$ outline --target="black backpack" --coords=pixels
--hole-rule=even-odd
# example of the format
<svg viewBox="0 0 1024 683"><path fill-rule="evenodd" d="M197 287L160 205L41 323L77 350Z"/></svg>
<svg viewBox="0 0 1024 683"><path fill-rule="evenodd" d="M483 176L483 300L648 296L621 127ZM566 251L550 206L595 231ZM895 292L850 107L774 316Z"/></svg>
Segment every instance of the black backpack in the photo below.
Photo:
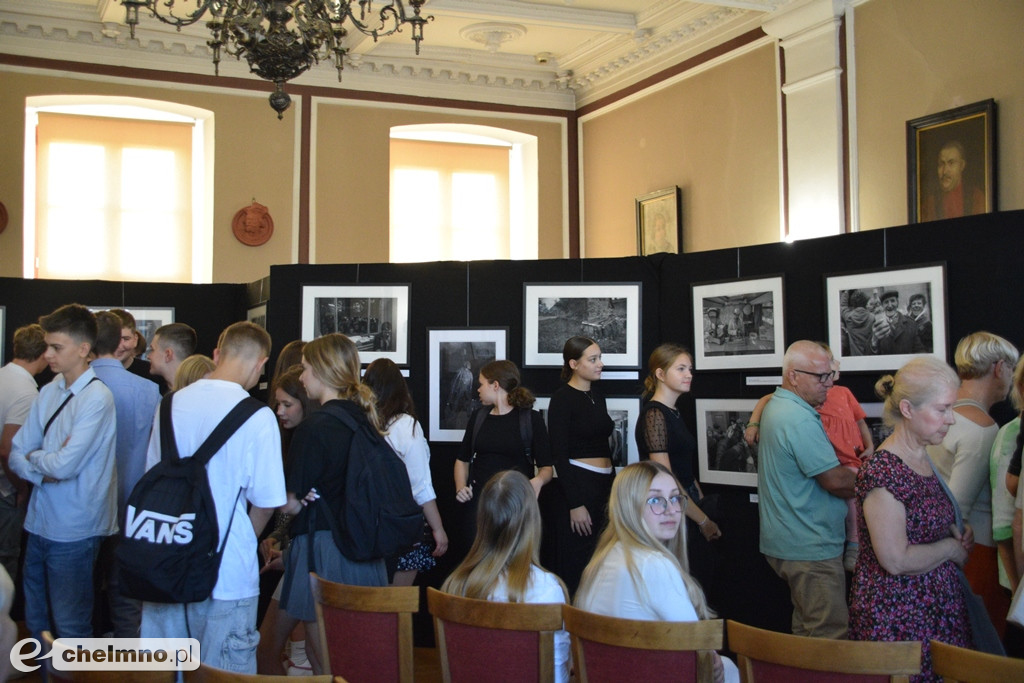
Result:
<svg viewBox="0 0 1024 683"><path fill-rule="evenodd" d="M409 549L422 538L424 519L421 508L414 499L407 469L398 455L366 418L359 419L341 407L328 403L320 409L338 419L353 431L347 462L344 498L338 520L324 501L319 510L327 513L335 543L345 556L354 561L364 561L389 557Z"/></svg>
<svg viewBox="0 0 1024 683"><path fill-rule="evenodd" d="M209 597L217 580L223 550L206 465L236 431L265 404L251 397L244 398L225 417L191 457L179 458L171 417L172 392L162 399L160 413L161 461L143 475L129 496L117 556L122 594L134 599L160 603L186 603L202 601ZM241 488L232 508L232 515L225 538L229 535Z"/></svg>

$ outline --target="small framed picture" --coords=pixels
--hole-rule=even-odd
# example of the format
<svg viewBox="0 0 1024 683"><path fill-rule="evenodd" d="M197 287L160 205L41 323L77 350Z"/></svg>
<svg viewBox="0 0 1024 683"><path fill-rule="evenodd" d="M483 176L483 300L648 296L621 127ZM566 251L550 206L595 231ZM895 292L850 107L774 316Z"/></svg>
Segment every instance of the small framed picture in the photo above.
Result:
<svg viewBox="0 0 1024 683"><path fill-rule="evenodd" d="M693 293L695 366L701 370L767 367L781 367L784 352L783 277L736 280L693 285Z"/></svg>
<svg viewBox="0 0 1024 683"><path fill-rule="evenodd" d="M908 183L908 221L914 223L993 212L997 210L996 107L993 98L910 120L906 124Z"/></svg>
<svg viewBox="0 0 1024 683"><path fill-rule="evenodd" d="M641 283L621 283L551 284L524 283L524 367L562 367L562 348L568 338L582 336L595 340L601 348L605 368L635 369L640 367L640 345Z"/></svg>
<svg viewBox="0 0 1024 683"><path fill-rule="evenodd" d="M428 427L431 441L461 442L472 414L481 404L477 394L479 370L489 362L506 358L507 348L508 328L438 328L428 329L429 411Z"/></svg>
<svg viewBox="0 0 1024 683"><path fill-rule="evenodd" d="M681 203L681 191L677 185L643 195L636 198L637 244L637 254L643 256L658 253L670 253L677 254L682 252Z"/></svg>
<svg viewBox="0 0 1024 683"><path fill-rule="evenodd" d="M124 309L134 317L136 324L136 329L141 333L148 343L152 342L154 332L159 328L175 321L175 309L171 307L131 307L117 305L113 306L86 306L90 311L95 313L116 308ZM146 359L145 353L141 358Z"/></svg>
<svg viewBox="0 0 1024 683"><path fill-rule="evenodd" d="M267 305L266 303L248 308L246 319L264 329L267 329Z"/></svg>
<svg viewBox="0 0 1024 683"><path fill-rule="evenodd" d="M744 433L751 414L757 403L757 399L696 399L699 476L700 482L752 487L757 487L758 456L757 445L751 446L744 441Z"/></svg>
<svg viewBox="0 0 1024 683"><path fill-rule="evenodd" d="M612 462L617 464L619 469L629 464L639 461L639 453L634 436L637 422L640 413L641 403L639 397L606 397L606 406L609 414L615 424L613 432L609 439L609 444L612 455ZM539 411L547 425L547 412L551 397L537 397L533 408Z"/></svg>
<svg viewBox="0 0 1024 683"><path fill-rule="evenodd" d="M410 284L388 284L384 285L305 285L302 289L302 339L308 341L328 333L340 332L352 339L357 346L363 366L379 358L387 358L399 365L408 365L409 315Z"/></svg>
<svg viewBox="0 0 1024 683"><path fill-rule="evenodd" d="M826 275L826 293L828 340L834 356L840 362L842 371L887 371L897 369L916 355L931 354L945 361L947 352L946 342L947 316L945 301L945 264L935 264L926 266L838 275Z"/></svg>

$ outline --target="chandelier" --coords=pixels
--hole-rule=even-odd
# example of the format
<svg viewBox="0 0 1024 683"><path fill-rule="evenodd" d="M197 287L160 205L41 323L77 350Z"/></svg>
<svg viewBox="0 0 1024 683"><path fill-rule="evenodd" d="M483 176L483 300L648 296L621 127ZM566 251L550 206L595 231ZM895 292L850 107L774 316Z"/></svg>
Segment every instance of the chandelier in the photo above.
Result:
<svg viewBox="0 0 1024 683"><path fill-rule="evenodd" d="M403 25L409 24L418 55L423 37L423 26L434 17L420 15L424 0L385 0L379 10L373 8L373 0L122 0L132 39L139 20L139 9L144 8L159 20L180 30L207 17L206 24L212 35L206 44L212 49L215 72L218 76L222 51L238 59L245 58L254 74L275 84L276 88L268 100L280 119L292 101L282 86L306 71L321 60L333 60L340 81L346 49L341 43L348 31L341 25L348 20L359 32L377 39L401 31Z"/></svg>

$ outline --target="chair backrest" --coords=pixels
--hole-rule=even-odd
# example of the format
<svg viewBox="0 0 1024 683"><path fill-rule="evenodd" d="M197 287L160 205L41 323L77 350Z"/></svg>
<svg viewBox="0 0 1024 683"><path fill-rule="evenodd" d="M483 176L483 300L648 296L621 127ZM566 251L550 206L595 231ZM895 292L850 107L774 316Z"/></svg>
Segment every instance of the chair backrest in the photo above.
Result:
<svg viewBox="0 0 1024 683"><path fill-rule="evenodd" d="M184 672L183 677L184 683L292 683L295 678L282 675L268 675L246 674L224 670L201 664L197 670ZM329 675L319 675L303 677L303 683L346 683L342 677L333 677Z"/></svg>
<svg viewBox="0 0 1024 683"><path fill-rule="evenodd" d="M963 648L932 640L930 644L933 671L948 683L970 682L975 683L1006 683L1010 681L1024 681L1024 659L1020 659L993 655Z"/></svg>
<svg viewBox="0 0 1024 683"><path fill-rule="evenodd" d="M312 592L316 605L324 670L354 681L370 680L412 682L414 677L414 653L412 617L419 609L420 599L418 587L370 587L345 585L329 581L311 572L310 580Z"/></svg>
<svg viewBox="0 0 1024 683"><path fill-rule="evenodd" d="M107 683L112 680L127 683L173 683L175 679L175 671L127 671L117 670L65 671L54 668L52 658L46 660L46 668L49 680L70 683ZM42 631L42 637L45 651L53 650L54 639L50 631Z"/></svg>
<svg viewBox="0 0 1024 683"><path fill-rule="evenodd" d="M728 646L737 656L741 675L746 683L770 683L774 681L789 683L856 683L877 682L906 683L911 675L920 674L922 650L920 641L887 642L838 640L798 636L760 629L729 620L727 624Z"/></svg>
<svg viewBox="0 0 1024 683"><path fill-rule="evenodd" d="M562 629L561 605L495 602L458 597L428 587L427 594L428 608L434 619L444 683L491 681L553 681L555 676L554 653L554 633Z"/></svg>
<svg viewBox="0 0 1024 683"><path fill-rule="evenodd" d="M723 644L723 620L709 620L690 622L644 621L618 618L595 614L565 605L562 610L565 626L571 638L578 679L583 683L596 683L629 680L658 680L664 677L666 671L672 671L674 680L697 681L699 672L708 664L699 665L699 651L719 650Z"/></svg>

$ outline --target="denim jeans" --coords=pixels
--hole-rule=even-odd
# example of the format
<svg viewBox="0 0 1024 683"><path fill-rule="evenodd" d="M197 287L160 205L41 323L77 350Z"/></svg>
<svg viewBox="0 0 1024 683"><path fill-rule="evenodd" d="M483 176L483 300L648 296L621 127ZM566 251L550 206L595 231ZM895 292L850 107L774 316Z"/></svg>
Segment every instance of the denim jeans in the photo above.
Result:
<svg viewBox="0 0 1024 683"><path fill-rule="evenodd" d="M256 649L259 642L259 634L255 628L258 597L239 600L217 600L210 598L204 601L186 604L163 604L143 602L141 632L142 638L195 638L200 641L200 658L203 663L213 667L243 673L256 673Z"/></svg>
<svg viewBox="0 0 1024 683"><path fill-rule="evenodd" d="M56 637L93 637L92 619L94 596L93 572L102 537L98 536L70 542L56 542L29 532L25 556L23 580L25 593L25 607L26 625L35 638L40 638L41 631L48 630Z"/></svg>

